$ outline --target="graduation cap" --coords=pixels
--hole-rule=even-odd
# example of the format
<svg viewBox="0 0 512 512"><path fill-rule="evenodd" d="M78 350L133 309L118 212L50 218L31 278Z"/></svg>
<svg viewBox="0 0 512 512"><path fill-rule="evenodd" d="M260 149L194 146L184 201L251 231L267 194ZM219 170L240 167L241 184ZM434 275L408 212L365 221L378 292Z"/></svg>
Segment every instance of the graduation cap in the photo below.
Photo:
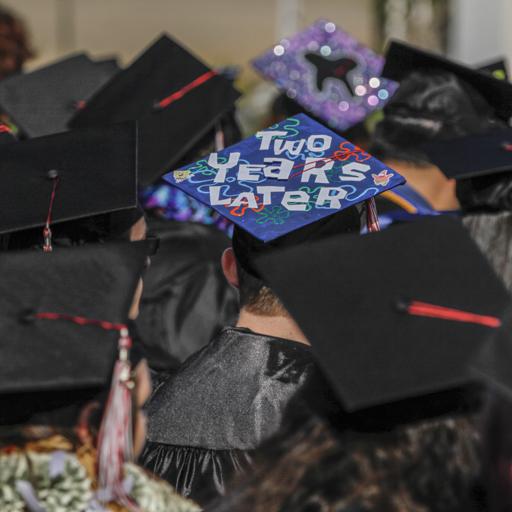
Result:
<svg viewBox="0 0 512 512"><path fill-rule="evenodd" d="M503 173L512 171L512 127L493 130L482 134L476 134L425 143L422 148L429 160L441 170L448 178L463 179Z"/></svg>
<svg viewBox="0 0 512 512"><path fill-rule="evenodd" d="M479 92L493 108L497 116L507 121L512 114L512 85L506 81L498 79L486 72L474 69L436 54L409 45L398 41L391 41L385 56L386 61L382 73L382 77L399 82L412 72L421 70L426 71L439 70L452 73Z"/></svg>
<svg viewBox="0 0 512 512"><path fill-rule="evenodd" d="M507 292L458 219L441 216L389 228L383 231L362 236L344 235L265 255L255 263L266 282L278 296L308 338L320 365L326 373L346 410L354 411L432 394L469 385L475 380L469 370L470 362L492 331L501 325L501 319L510 300Z"/></svg>
<svg viewBox="0 0 512 512"><path fill-rule="evenodd" d="M164 176L169 183L209 206L244 230L263 242L271 241L347 208L370 199L382 192L403 183L404 179L397 173L364 151L303 114L299 114L260 132L241 142Z"/></svg>
<svg viewBox="0 0 512 512"><path fill-rule="evenodd" d="M93 400L102 400L103 392L107 392L97 444L99 490L108 500L126 496L121 482L123 462L132 460L132 390L130 356L132 342L127 325L129 312L140 277L146 262L151 243L143 241L112 244L97 244L67 249L48 255L32 251L4 253L0 255L0 328L2 340L2 359L0 366L0 424L17 425L24 424L75 427L83 406Z"/></svg>
<svg viewBox="0 0 512 512"><path fill-rule="evenodd" d="M66 131L68 122L82 105L118 71L118 65L111 59L95 63L84 54L79 54L66 58L55 63L25 74L18 74L0 82L0 106L22 133L29 137L38 137Z"/></svg>
<svg viewBox="0 0 512 512"><path fill-rule="evenodd" d="M125 123L93 129L80 130L42 137L0 146L2 185L0 189L0 203L3 207L0 222L0 233L8 233L70 220L133 208L137 205L137 132L135 123Z"/></svg>
<svg viewBox="0 0 512 512"><path fill-rule="evenodd" d="M382 107L397 88L397 84L380 77L384 59L359 42L332 22L325 20L319 20L296 35L282 41L253 61L252 65L265 77L271 80L304 108L332 127L343 131L362 121L374 110Z"/></svg>
<svg viewBox="0 0 512 512"><path fill-rule="evenodd" d="M477 67L478 70L487 73L491 75L495 78L503 80L508 81L509 78L508 73L508 66L505 58L499 58L495 60L478 66Z"/></svg>
<svg viewBox="0 0 512 512"><path fill-rule="evenodd" d="M214 128L217 121L232 108L239 95L229 80L209 68L187 50L164 34L146 50L128 67L122 71L95 95L70 123L73 128L130 120L139 120L140 139L139 150L140 181L142 185L151 184L172 167L205 135Z"/></svg>
<svg viewBox="0 0 512 512"><path fill-rule="evenodd" d="M135 290L149 251L149 241L85 245L79 248L66 248L48 255L35 251L8 252L0 253L0 329L2 340L2 357L0 363L0 394L22 393L107 387L110 382L119 336L119 326L126 323Z"/></svg>

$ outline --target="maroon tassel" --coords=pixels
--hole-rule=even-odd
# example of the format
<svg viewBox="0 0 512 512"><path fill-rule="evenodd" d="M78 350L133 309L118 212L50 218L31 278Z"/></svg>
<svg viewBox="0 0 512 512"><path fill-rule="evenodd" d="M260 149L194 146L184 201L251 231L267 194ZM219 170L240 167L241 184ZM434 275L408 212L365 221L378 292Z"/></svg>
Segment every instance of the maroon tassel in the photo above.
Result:
<svg viewBox="0 0 512 512"><path fill-rule="evenodd" d="M375 199L373 197L366 200L366 216L367 228L368 232L375 232L380 231L380 226Z"/></svg>
<svg viewBox="0 0 512 512"><path fill-rule="evenodd" d="M128 495L123 485L124 477L124 463L133 461L132 416L132 394L134 387L134 383L132 379L129 354L132 344L128 329L125 324L116 324L111 322L83 317L51 312L40 312L33 314L31 318L41 320L60 320L72 322L78 325L94 325L106 330L117 330L120 334L118 345L118 358L115 364L110 390L98 437L98 499L103 502L117 501L133 512L141 511Z"/></svg>
<svg viewBox="0 0 512 512"><path fill-rule="evenodd" d="M43 230L43 252L48 253L53 251L52 243L52 232L50 226L52 220L52 216L53 208L55 200L57 188L59 182L59 178L57 170L52 170L48 172L48 178L53 181L53 185L50 200L47 216L45 226Z"/></svg>
<svg viewBox="0 0 512 512"><path fill-rule="evenodd" d="M139 510L135 503L129 498L123 485L124 475L124 463L133 461L132 416L132 393L134 385L131 375L131 367L129 357L129 353L132 343L128 330L125 326L120 332L119 347L119 356L114 368L110 392L98 437L98 496L101 501L107 502L116 500L134 512Z"/></svg>

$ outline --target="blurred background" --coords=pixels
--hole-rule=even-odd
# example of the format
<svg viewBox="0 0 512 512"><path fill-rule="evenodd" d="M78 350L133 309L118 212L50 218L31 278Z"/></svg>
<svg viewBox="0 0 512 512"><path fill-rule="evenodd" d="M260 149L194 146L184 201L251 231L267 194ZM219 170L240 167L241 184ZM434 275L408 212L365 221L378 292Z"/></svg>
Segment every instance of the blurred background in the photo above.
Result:
<svg viewBox="0 0 512 512"><path fill-rule="evenodd" d="M26 64L26 69L33 69L75 51L86 51L95 58L116 55L121 65L126 65L162 31L168 32L212 66L236 66L241 69L236 84L246 95L240 106L242 121L251 124L276 93L273 86L259 78L249 65L250 60L274 44L320 18L329 19L375 50L382 51L389 36L399 38L424 47L437 50L470 64L482 64L498 56L506 57L512 53L512 35L508 21L512 19L512 2L507 0L209 0L0 0L0 5L19 15L26 25L34 55Z"/></svg>

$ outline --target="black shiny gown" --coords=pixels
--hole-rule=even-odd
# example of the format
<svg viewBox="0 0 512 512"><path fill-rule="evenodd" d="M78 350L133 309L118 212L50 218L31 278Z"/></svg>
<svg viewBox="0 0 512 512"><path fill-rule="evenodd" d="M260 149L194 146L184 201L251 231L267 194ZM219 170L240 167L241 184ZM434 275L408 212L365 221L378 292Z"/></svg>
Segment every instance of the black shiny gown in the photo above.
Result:
<svg viewBox="0 0 512 512"><path fill-rule="evenodd" d="M251 451L278 431L282 424L287 404L299 389L312 380L316 372L310 347L292 341L257 334L245 329L227 327L202 350L188 359L176 374L163 383L154 394L148 406L148 442L140 460L144 466L168 481L181 493L203 503L225 493L225 484L233 475L245 472L251 465Z"/></svg>
<svg viewBox="0 0 512 512"><path fill-rule="evenodd" d="M157 372L171 372L177 369L182 362L209 342L221 329L224 325L228 325L234 321L238 312L238 303L237 292L226 282L220 263L221 256L224 249L230 246L230 240L225 234L213 227L190 222L171 221L149 218L149 234L160 237L160 244L157 254L153 256L151 264L144 277L144 292L137 321L137 327L143 340L150 340L145 349L150 367Z"/></svg>

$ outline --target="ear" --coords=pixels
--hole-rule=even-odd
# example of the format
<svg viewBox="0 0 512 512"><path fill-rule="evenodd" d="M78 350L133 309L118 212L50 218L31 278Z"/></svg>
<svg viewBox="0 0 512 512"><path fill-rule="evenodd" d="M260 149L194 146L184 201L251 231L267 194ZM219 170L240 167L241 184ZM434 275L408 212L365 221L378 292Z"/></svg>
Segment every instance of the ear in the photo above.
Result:
<svg viewBox="0 0 512 512"><path fill-rule="evenodd" d="M238 289L239 287L239 278L238 274L236 258L233 250L231 247L224 250L221 260L222 269L226 279L230 285Z"/></svg>

